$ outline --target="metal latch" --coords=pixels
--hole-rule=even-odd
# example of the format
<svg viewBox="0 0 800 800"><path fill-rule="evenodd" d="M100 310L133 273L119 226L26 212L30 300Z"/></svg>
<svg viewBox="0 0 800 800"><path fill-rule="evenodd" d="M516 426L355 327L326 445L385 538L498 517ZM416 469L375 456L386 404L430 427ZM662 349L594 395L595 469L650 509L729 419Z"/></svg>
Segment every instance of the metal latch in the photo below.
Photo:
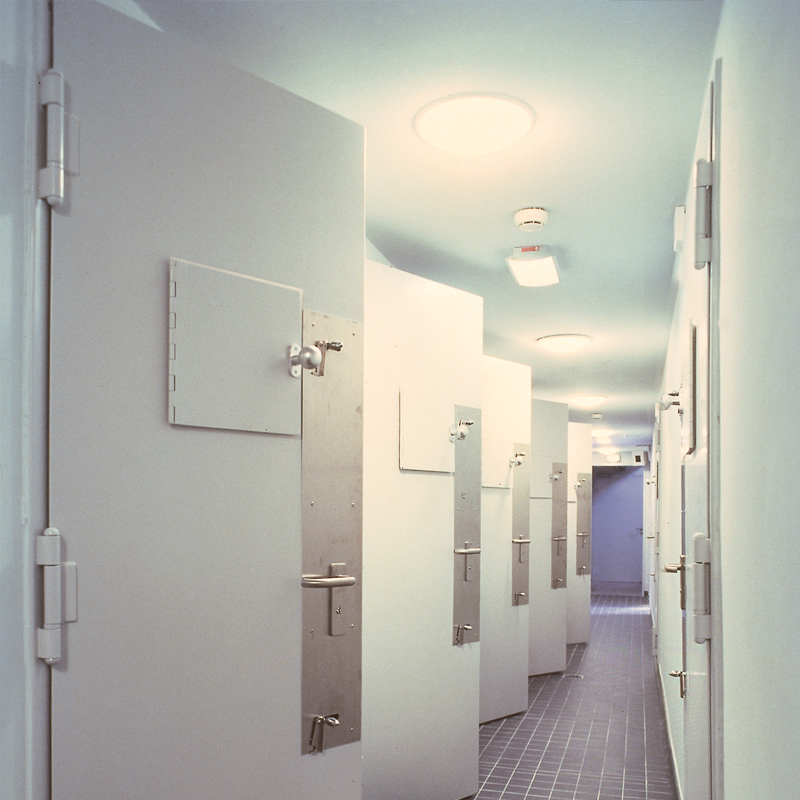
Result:
<svg viewBox="0 0 800 800"><path fill-rule="evenodd" d="M319 340L313 345L307 345L301 348L296 343L290 346L289 353L290 374L294 377L299 377L304 369L310 370L312 375L320 377L324 376L326 356L328 350L341 351L343 346L342 342Z"/></svg>
<svg viewBox="0 0 800 800"><path fill-rule="evenodd" d="M62 538L56 528L47 528L43 535L37 536L37 565L43 566L44 623L42 628L38 630L37 656L49 664L57 663L62 658L62 642L61 627L63 623L77 622L77 565L73 562L62 562Z"/></svg>
<svg viewBox="0 0 800 800"><path fill-rule="evenodd" d="M516 452L513 457L509 461L509 467L521 466L526 455L526 452Z"/></svg>
<svg viewBox="0 0 800 800"><path fill-rule="evenodd" d="M458 555L465 555L465 570L464 581L473 581L473 557L481 554L481 547L471 547L471 542L465 542L464 548L456 548L453 552Z"/></svg>
<svg viewBox="0 0 800 800"><path fill-rule="evenodd" d="M324 752L324 735L325 727L336 727L340 726L339 713L324 716L322 715L316 715L313 719L309 742L310 752L314 753L316 752L320 753ZM314 742L318 737L318 744ZM319 732L317 736L317 729Z"/></svg>
<svg viewBox="0 0 800 800"><path fill-rule="evenodd" d="M302 575L301 586L305 588L315 588L330 589L330 636L343 636L347 631L350 616L349 612L351 605L344 588L354 585L356 581L355 577L346 574L346 563L331 563L329 567L329 575Z"/></svg>
<svg viewBox="0 0 800 800"><path fill-rule="evenodd" d="M469 432L469 426L474 425L474 420L457 420L459 421L450 427L450 435L451 441L465 440Z"/></svg>
<svg viewBox="0 0 800 800"><path fill-rule="evenodd" d="M469 624L462 624L456 626L455 643L456 645L463 644L463 631L470 631L474 628Z"/></svg>

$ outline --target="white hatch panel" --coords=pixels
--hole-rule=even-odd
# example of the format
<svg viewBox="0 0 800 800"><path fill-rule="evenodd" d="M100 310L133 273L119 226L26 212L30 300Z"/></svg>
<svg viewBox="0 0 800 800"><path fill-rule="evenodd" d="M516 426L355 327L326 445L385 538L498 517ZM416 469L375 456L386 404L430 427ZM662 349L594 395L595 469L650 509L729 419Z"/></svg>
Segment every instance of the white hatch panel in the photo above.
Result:
<svg viewBox="0 0 800 800"><path fill-rule="evenodd" d="M455 453L451 430L453 423L453 402L452 398L430 386L403 386L400 395L400 469L407 470L450 473L454 472Z"/></svg>
<svg viewBox="0 0 800 800"><path fill-rule="evenodd" d="M225 270L173 259L170 265L169 357L169 422L179 425L300 435L301 379L291 376L289 368L289 347L301 341L302 292L298 289Z"/></svg>

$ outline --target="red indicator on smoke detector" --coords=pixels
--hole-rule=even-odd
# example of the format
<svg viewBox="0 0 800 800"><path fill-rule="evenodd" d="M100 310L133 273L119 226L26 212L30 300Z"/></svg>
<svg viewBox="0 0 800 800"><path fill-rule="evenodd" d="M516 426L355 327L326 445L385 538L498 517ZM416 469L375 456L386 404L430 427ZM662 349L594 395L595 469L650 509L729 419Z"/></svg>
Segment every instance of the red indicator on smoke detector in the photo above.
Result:
<svg viewBox="0 0 800 800"><path fill-rule="evenodd" d="M520 248L522 253L523 252L537 252L540 250L540 246L536 245L537 246L524 246Z"/></svg>

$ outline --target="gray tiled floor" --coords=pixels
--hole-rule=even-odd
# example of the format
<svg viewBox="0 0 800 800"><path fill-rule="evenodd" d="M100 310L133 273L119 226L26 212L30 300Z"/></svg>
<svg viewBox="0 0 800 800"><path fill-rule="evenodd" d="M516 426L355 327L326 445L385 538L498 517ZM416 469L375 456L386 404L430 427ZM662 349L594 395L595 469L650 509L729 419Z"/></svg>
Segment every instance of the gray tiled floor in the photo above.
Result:
<svg viewBox="0 0 800 800"><path fill-rule="evenodd" d="M591 643L569 646L566 672L529 678L529 711L483 725L480 730L480 789L474 800L650 800L677 800L669 759L664 720L658 692L651 649L651 625L649 608L639 596L594 596L592 602Z"/></svg>

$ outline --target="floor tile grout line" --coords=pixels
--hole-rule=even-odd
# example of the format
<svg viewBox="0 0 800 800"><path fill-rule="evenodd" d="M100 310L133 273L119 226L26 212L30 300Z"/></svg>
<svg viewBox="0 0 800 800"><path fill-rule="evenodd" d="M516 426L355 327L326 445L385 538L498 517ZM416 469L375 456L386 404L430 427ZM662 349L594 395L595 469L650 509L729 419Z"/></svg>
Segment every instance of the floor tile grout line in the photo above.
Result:
<svg viewBox="0 0 800 800"><path fill-rule="evenodd" d="M647 800L653 770L665 776L658 789L674 790L664 738L665 729L660 705L648 705L647 697L657 691L650 650L649 608L639 597L592 597L591 643L568 646L567 671L584 674L587 684L565 683L563 675L533 676L529 681L529 709L503 721L494 721L490 736L481 738L481 787L475 798L502 798L523 800L523 795L540 800L581 796L581 800L604 800L610 794L616 800ZM597 726L604 728L600 771L592 764L598 755ZM656 765L657 750L648 743L652 738L665 759ZM547 781L545 786L534 788L539 776Z"/></svg>

